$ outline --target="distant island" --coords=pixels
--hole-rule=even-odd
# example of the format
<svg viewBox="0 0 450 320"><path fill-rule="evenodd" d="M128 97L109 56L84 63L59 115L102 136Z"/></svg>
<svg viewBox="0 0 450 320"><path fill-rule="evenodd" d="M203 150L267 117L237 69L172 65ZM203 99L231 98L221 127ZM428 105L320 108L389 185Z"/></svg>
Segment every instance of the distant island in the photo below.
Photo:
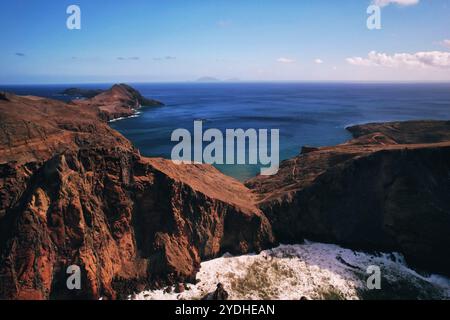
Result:
<svg viewBox="0 0 450 320"><path fill-rule="evenodd" d="M238 78L230 78L225 80L227 82L241 82L242 80Z"/></svg>
<svg viewBox="0 0 450 320"><path fill-rule="evenodd" d="M208 76L204 77L201 77L196 80L198 82L219 82L222 80L213 77L209 77Z"/></svg>

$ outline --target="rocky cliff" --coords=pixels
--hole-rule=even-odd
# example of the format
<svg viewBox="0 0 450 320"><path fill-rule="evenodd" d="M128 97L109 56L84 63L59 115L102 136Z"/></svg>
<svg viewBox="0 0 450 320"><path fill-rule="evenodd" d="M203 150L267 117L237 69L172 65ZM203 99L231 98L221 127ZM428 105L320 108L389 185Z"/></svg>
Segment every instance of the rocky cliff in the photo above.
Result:
<svg viewBox="0 0 450 320"><path fill-rule="evenodd" d="M118 85L91 98L68 103L37 97L0 93L0 266L0 299L117 298L128 292L169 283L193 281L201 260L213 258L227 251L236 254L256 252L273 246L275 242L297 243L305 239L337 243L353 248L401 251L413 265L435 271L450 274L450 138L450 121L426 121L362 125L348 128L355 138L347 143L332 147L304 147L299 156L283 162L277 175L256 177L244 185L207 165L176 165L168 160L142 157L129 141L108 126L106 120L132 114L144 101L138 92L125 85ZM67 268L72 265L80 266L82 279L80 290L67 290Z"/></svg>
<svg viewBox="0 0 450 320"><path fill-rule="evenodd" d="M110 91L76 103L67 103L36 97L23 97L5 93L0 95L0 233L0 299L98 298L103 297L113 299L131 290L164 283L193 280L201 260L215 257L227 251L238 254L257 251L274 243L270 225L264 215L255 205L255 199L245 186L207 165L186 165L178 166L167 160L143 158L129 141L108 126L104 120L118 116L117 109L138 107L139 98L124 86L114 86ZM67 290L67 267L75 264L81 268L81 290Z"/></svg>
<svg viewBox="0 0 450 320"><path fill-rule="evenodd" d="M127 117L133 115L139 109L144 106L146 107L163 106L164 104L159 101L145 98L135 89L125 84L116 84L106 91L98 90L86 90L74 88L67 89L64 93L67 94L78 94L88 99L74 100L73 99L72 104L87 106L98 110L100 118L106 120L110 120L122 117Z"/></svg>
<svg viewBox="0 0 450 320"><path fill-rule="evenodd" d="M356 137L348 142L334 147L304 148L301 155L283 162L277 176L258 176L245 184L259 195L259 206L270 220L275 235L280 242L297 243L305 239L341 244L353 248L398 251L403 253L412 265L450 275L450 121L413 121L392 123L359 125L347 128Z"/></svg>

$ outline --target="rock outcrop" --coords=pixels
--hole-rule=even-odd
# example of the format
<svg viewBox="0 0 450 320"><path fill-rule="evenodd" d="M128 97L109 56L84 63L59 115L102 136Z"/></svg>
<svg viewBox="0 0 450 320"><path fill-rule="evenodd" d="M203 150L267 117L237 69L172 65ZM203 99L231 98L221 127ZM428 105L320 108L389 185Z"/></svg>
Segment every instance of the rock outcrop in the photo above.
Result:
<svg viewBox="0 0 450 320"><path fill-rule="evenodd" d="M225 290L223 285L222 283L218 283L215 291L207 294L201 299L204 300L208 300L221 301L228 300L229 295L227 291Z"/></svg>
<svg viewBox="0 0 450 320"><path fill-rule="evenodd" d="M189 281L194 279L201 260L215 257L227 251L237 254L260 250L272 245L274 241L268 220L255 205L255 198L245 186L207 165L176 165L168 160L143 158L129 141L106 124L105 115L114 116L121 106L138 107L139 97L123 86L114 86L108 95L104 93L81 103L67 103L36 97L22 97L11 94L1 94L8 99L0 99L0 239L0 299L115 298L132 290L140 290L151 285ZM81 290L69 290L66 285L67 267L77 265L81 271ZM123 98L123 90L131 94L128 100ZM113 100L118 94L120 102Z"/></svg>
<svg viewBox="0 0 450 320"><path fill-rule="evenodd" d="M112 120L118 118L132 116L139 109L144 106L146 107L157 106L163 106L164 104L159 101L145 98L135 89L125 84L117 84L105 91L98 91L99 93L95 94L96 91L91 90L87 91L74 88L68 90L73 93L77 92L85 94L86 97L90 99L73 100L72 103L78 105L88 106L98 110L100 118L107 120Z"/></svg>
<svg viewBox="0 0 450 320"><path fill-rule="evenodd" d="M380 124L369 124L347 128L356 138L346 143L332 147L323 147L316 150L310 148L297 157L283 162L277 176L258 176L245 184L259 195L259 205L270 221L277 240L286 243L298 243L304 239L341 244L352 248L397 251L402 252L411 264L433 271L450 274L450 121L414 121Z"/></svg>
<svg viewBox="0 0 450 320"><path fill-rule="evenodd" d="M72 87L74 88L69 88L62 91L61 94L72 97L91 98L92 98L99 94L104 92L106 90L96 89L86 89L78 88Z"/></svg>

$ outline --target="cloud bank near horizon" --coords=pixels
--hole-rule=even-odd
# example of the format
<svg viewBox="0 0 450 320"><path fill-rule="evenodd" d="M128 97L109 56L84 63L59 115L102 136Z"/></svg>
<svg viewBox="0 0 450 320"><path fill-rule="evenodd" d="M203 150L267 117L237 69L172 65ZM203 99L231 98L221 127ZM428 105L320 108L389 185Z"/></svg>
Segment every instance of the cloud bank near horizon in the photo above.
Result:
<svg viewBox="0 0 450 320"><path fill-rule="evenodd" d="M408 6L416 5L421 1L419 0L373 0L372 3L373 4L378 6L383 7L387 6L391 4L394 4L405 7Z"/></svg>
<svg viewBox="0 0 450 320"><path fill-rule="evenodd" d="M443 68L450 68L450 52L438 51L428 51L413 53L396 53L391 55L384 53L379 53L375 51L370 51L367 58L359 57L346 58L347 63L357 66L374 67L380 66L392 68L405 67L409 67L411 68L418 67L422 68L426 67Z"/></svg>

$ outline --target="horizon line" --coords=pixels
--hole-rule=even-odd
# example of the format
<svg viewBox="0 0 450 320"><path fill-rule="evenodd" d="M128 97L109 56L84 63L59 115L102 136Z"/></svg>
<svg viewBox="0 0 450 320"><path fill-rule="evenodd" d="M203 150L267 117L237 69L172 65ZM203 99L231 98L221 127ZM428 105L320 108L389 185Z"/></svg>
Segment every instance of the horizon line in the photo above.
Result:
<svg viewBox="0 0 450 320"><path fill-rule="evenodd" d="M122 83L127 84L201 84L217 84L264 83L344 83L359 84L357 83L366 84L450 84L450 80L250 80L228 81L224 80L212 81L182 80L174 80L172 81L104 81L70 82L41 82L35 83L31 82L17 83L0 83L0 86L44 86L51 85L103 85L118 84Z"/></svg>

